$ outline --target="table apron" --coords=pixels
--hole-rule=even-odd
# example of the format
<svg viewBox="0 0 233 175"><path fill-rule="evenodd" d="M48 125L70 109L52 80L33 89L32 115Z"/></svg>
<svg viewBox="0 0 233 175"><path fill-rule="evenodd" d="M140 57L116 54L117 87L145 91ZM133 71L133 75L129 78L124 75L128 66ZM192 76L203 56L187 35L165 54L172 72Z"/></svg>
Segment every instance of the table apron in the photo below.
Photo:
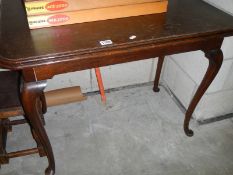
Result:
<svg viewBox="0 0 233 175"><path fill-rule="evenodd" d="M36 65L35 67L23 69L23 71L27 71L27 69L33 69L34 76L25 76L24 79L29 82L30 81L37 81L51 79L54 75L83 70L111 65L129 62L147 59L168 55L186 52L199 50L206 51L220 49L223 41L223 37L210 37L208 38L198 38L175 41L166 43L154 44L147 44L139 46L132 47L126 48L109 49L108 51L95 52L87 54L66 57L66 58L63 57L52 60L51 59L49 63L40 65L40 64Z"/></svg>

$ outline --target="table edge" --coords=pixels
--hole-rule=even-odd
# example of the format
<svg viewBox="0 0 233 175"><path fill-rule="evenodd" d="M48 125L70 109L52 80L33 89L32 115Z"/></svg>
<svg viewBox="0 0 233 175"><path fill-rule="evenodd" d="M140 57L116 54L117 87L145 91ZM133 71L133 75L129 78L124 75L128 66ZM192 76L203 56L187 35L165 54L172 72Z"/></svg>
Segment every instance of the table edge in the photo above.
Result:
<svg viewBox="0 0 233 175"><path fill-rule="evenodd" d="M103 54L114 50L129 49L140 47L144 47L147 45L156 45L182 41L186 40L190 40L199 38L202 39L212 37L221 38L233 36L233 29L228 29L228 30L209 32L211 33L201 33L195 34L190 36L190 35L175 36L174 38L168 37L170 38L165 38L154 40L148 40L140 42L137 42L139 41L123 44L119 44L114 46L98 48L93 48L90 52L90 49L78 50L70 51L57 54L50 54L46 55L29 57L25 58L18 58L17 60L5 57L4 56L0 54L0 68L14 70L21 70L25 68L29 68L34 67L51 64L59 62L68 61L73 58L75 57L86 56L92 54L101 53Z"/></svg>

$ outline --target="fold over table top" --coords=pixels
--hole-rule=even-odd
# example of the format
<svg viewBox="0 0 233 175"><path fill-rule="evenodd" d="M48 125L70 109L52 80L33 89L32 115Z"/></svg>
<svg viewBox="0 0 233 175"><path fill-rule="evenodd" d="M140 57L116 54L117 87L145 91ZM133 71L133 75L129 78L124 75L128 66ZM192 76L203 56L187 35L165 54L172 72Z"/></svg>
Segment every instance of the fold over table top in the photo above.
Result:
<svg viewBox="0 0 233 175"><path fill-rule="evenodd" d="M168 13L133 17L79 24L32 30L29 30L25 13L22 2L18 0L2 0L0 30L0 68L21 69L25 67L30 67L38 65L49 64L58 60L63 61L71 57L78 57L81 55L100 52L106 52L113 49L126 49L134 47L170 42L176 40L192 39L198 37L207 37L212 35L227 36L233 35L233 17L223 12L200 0L169 0ZM106 46L102 46L99 41L111 40L112 44ZM133 39L130 39L130 36L137 36Z"/></svg>

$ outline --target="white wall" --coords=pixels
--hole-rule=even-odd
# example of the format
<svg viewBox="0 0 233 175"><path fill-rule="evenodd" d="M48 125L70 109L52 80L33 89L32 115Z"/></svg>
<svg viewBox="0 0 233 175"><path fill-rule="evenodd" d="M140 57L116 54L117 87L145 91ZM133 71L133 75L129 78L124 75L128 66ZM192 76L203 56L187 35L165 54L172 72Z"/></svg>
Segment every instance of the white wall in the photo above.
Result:
<svg viewBox="0 0 233 175"><path fill-rule="evenodd" d="M165 68L163 76L163 80L178 98L186 108L187 108L203 77L205 73L208 66L208 60L204 58L204 54L200 51L196 51L198 52L187 53L169 56L166 60ZM222 67L219 73L216 78L207 91L203 97L194 113L194 117L198 120L202 120L231 113L233 113L233 37L228 37L230 38L225 38L222 48L224 55L224 59ZM229 14L233 14L233 0L205 0L210 2L214 6L220 7L220 9L225 9Z"/></svg>

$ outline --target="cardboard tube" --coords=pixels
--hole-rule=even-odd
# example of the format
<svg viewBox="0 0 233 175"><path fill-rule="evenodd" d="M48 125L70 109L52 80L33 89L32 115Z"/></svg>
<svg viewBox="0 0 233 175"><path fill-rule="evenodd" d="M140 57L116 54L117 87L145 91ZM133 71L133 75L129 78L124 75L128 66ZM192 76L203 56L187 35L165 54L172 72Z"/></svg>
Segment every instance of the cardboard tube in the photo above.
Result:
<svg viewBox="0 0 233 175"><path fill-rule="evenodd" d="M82 94L81 89L79 86L75 86L77 87L72 87L60 89L50 91L46 92L45 91L46 102L48 107L53 106L65 104L81 101L88 99Z"/></svg>

